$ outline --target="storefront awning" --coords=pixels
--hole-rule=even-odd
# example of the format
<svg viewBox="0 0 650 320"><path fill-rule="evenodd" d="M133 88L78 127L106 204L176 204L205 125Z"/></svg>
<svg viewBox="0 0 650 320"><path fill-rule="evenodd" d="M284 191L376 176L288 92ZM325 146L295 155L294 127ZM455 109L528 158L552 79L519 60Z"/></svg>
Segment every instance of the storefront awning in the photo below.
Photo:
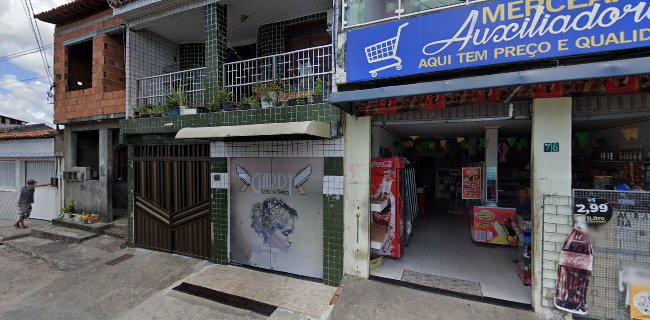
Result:
<svg viewBox="0 0 650 320"><path fill-rule="evenodd" d="M632 59L607 61L594 63L521 71L482 76L453 79L377 88L331 93L328 102L352 114L355 114L354 106L356 102L423 95L461 91L535 84L542 83L559 82L634 75L650 73L650 57Z"/></svg>
<svg viewBox="0 0 650 320"><path fill-rule="evenodd" d="M316 121L307 121L303 122L275 123L234 126L205 127L189 128L183 128L177 132L175 139L205 139L216 140L239 139L258 137L289 136L313 138L331 138L330 124Z"/></svg>

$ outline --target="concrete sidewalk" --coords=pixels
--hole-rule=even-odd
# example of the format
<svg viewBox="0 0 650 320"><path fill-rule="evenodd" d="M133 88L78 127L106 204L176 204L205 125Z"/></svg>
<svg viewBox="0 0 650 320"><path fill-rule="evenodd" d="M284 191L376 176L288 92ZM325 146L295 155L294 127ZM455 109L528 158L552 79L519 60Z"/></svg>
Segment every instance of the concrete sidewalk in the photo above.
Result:
<svg viewBox="0 0 650 320"><path fill-rule="evenodd" d="M100 260L84 268L66 273L40 288L26 292L0 302L0 319L45 319L62 320L117 319L140 304L148 298L182 279L203 269L209 262L192 258L170 254L139 249L125 249L118 252L107 254ZM131 253L135 256L112 266L105 263L126 253Z"/></svg>
<svg viewBox="0 0 650 320"><path fill-rule="evenodd" d="M29 236L31 232L32 227L36 227L49 225L50 223L46 221L35 220L29 219L25 221L25 225L29 227L25 229L16 228L13 226L16 221L12 220L8 220L0 219L0 243L1 245L4 241L16 239Z"/></svg>
<svg viewBox="0 0 650 320"><path fill-rule="evenodd" d="M422 320L471 319L494 320L535 320L539 319L533 312L515 309L425 292L408 288L350 276L346 276L343 281L343 287L342 294L335 305L330 317L331 320L354 320L361 319L384 320Z"/></svg>

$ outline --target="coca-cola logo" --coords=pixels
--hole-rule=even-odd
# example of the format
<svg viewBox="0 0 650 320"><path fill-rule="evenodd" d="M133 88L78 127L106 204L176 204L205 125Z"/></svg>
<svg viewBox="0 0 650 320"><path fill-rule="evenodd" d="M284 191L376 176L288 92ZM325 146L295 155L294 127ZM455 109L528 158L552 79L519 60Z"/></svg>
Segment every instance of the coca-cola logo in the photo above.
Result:
<svg viewBox="0 0 650 320"><path fill-rule="evenodd" d="M474 176L479 175L479 173L477 169L469 169L465 171L465 174L468 176Z"/></svg>
<svg viewBox="0 0 650 320"><path fill-rule="evenodd" d="M592 270L593 261L593 257L591 255L581 254L570 252L562 252L560 258L560 265L579 269L588 270Z"/></svg>
<svg viewBox="0 0 650 320"><path fill-rule="evenodd" d="M383 161L373 161L372 163L372 167L375 168L392 168L393 166L393 162L389 160L385 160Z"/></svg>

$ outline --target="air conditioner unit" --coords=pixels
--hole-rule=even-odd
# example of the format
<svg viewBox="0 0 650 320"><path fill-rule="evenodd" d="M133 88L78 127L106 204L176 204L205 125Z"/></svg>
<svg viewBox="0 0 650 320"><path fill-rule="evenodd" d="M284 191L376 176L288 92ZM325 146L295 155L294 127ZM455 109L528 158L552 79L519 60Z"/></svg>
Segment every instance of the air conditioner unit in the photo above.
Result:
<svg viewBox="0 0 650 320"><path fill-rule="evenodd" d="M90 168L88 167L73 167L68 170L63 172L63 177L65 181L85 181L86 179L90 179Z"/></svg>

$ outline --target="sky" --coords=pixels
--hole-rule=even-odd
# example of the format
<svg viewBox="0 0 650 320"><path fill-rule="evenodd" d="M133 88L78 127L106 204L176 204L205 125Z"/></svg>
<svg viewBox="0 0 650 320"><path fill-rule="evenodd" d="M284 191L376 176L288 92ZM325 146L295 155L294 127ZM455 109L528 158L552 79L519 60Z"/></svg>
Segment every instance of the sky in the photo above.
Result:
<svg viewBox="0 0 650 320"><path fill-rule="evenodd" d="M32 123L45 123L52 126L53 116L53 104L48 102L47 96L50 86L48 78L42 78L25 82L9 84L20 80L45 76L46 72L40 54L36 52L19 58L0 62L0 114ZM2 0L0 7L0 57L26 50L37 48L36 42L23 7L24 0ZM31 0L34 12L39 13L71 1L72 0ZM53 44L54 25L37 20L40 30L44 45ZM52 68L52 49L47 49L47 58Z"/></svg>

